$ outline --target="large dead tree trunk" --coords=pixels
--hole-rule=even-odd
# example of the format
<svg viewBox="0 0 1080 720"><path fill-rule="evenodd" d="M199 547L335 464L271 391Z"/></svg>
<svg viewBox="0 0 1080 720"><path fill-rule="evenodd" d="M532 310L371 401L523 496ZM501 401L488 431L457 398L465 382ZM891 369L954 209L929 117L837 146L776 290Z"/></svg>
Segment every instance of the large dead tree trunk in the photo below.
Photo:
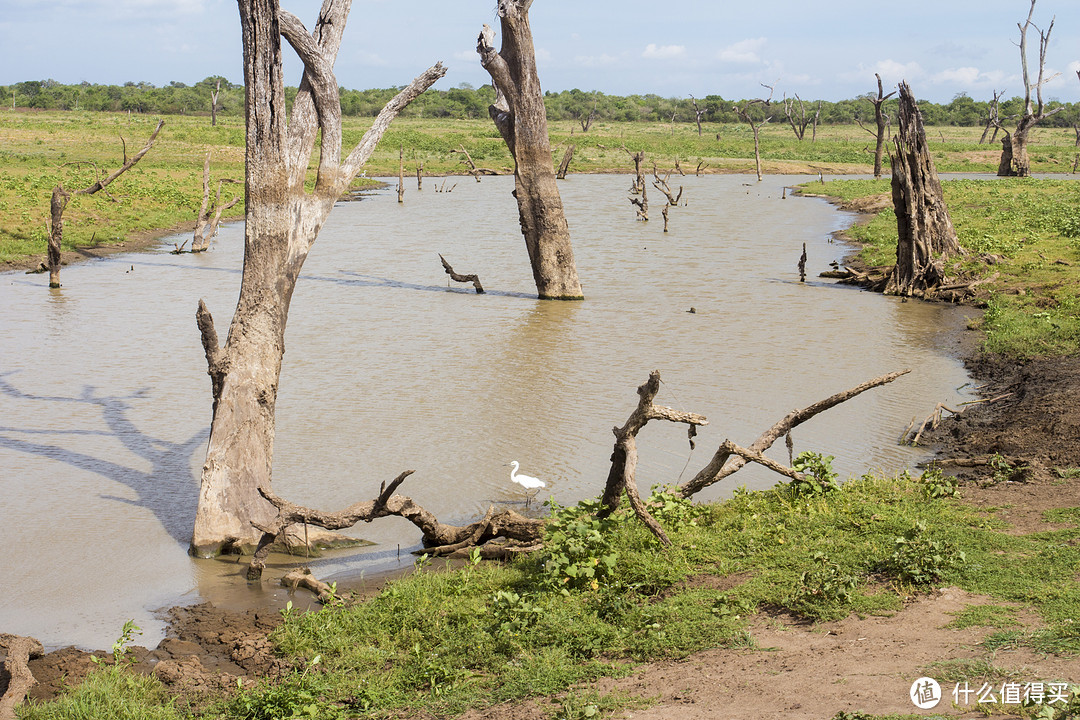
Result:
<svg viewBox="0 0 1080 720"><path fill-rule="evenodd" d="M233 548L254 547L263 535L254 524L266 525L277 515L276 510L258 491L270 487L274 436L274 415L284 344L284 333L292 294L303 263L333 205L360 170L395 116L446 72L440 63L427 70L389 102L359 143L343 161L339 91L333 68L350 6L349 0L324 0L314 32L309 33L297 17L279 9L277 0L238 0L244 51L246 139L246 216L244 269L238 302L225 346L221 348L211 315L200 300L197 316L212 382L213 416L191 547L193 553L204 557ZM288 118L281 55L281 37L285 38L304 63L304 74ZM319 163L314 188L308 193L304 184L317 135L320 141Z"/></svg>
<svg viewBox="0 0 1080 720"><path fill-rule="evenodd" d="M502 48L497 52L493 45L494 31L485 24L478 40L477 49L483 66L491 76L496 92L496 99L489 112L515 160L515 195L518 203L520 224L527 248L538 294L543 299L580 300L583 295L576 268L569 231L557 185L551 153L543 95L537 73L532 35L527 13L533 0L499 0L498 13L501 22Z"/></svg>
<svg viewBox="0 0 1080 720"><path fill-rule="evenodd" d="M944 199L942 189L926 140L921 114L907 82L900 82L899 133L894 139L896 154L890 158L892 167L892 194L898 229L897 261L885 289L886 294L921 297L931 294L944 280L944 263L947 258L962 251Z"/></svg>
<svg viewBox="0 0 1080 720"><path fill-rule="evenodd" d="M63 233L63 214L72 195L91 195L103 190L121 175L138 163L152 147L164 123L162 119L141 150L129 160L126 155L126 143L122 166L107 177L101 177L91 185L84 189L68 192L59 183L52 191L50 206L50 224L47 251L50 280L49 286L54 289L60 287L61 252ZM85 163L69 163L76 165Z"/></svg>
<svg viewBox="0 0 1080 720"><path fill-rule="evenodd" d="M1027 149L1030 130L1043 119L1059 112L1063 107L1047 112L1042 97L1042 86L1056 76L1044 77L1045 70L1046 52L1054 23L1053 18L1045 32L1032 23L1036 0L1031 0L1029 14L1023 24L1018 24L1020 31L1020 41L1019 46L1025 94L1024 111L1012 133L1006 133L1002 139L1002 151L997 176L1009 176L1026 177L1030 176L1030 161ZM1030 79L1027 45L1027 32L1033 26L1040 34L1038 74L1036 82L1032 83ZM1033 88L1035 92L1035 102L1032 98Z"/></svg>

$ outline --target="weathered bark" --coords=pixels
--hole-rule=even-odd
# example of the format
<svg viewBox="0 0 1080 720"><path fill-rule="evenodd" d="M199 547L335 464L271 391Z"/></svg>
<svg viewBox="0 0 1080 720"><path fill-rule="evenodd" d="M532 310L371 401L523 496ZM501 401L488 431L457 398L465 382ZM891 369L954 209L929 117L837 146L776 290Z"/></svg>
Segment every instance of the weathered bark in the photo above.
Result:
<svg viewBox="0 0 1080 720"><path fill-rule="evenodd" d="M258 491L271 483L275 409L288 311L298 274L330 210L362 167L392 120L408 103L446 73L441 63L427 70L389 102L356 147L342 160L341 112L338 85L333 70L350 5L349 0L324 0L314 32L309 33L297 17L279 9L277 0L238 0L244 51L246 138L246 213L244 269L239 299L224 347L219 346L212 318L201 301L197 316L212 381L214 409L191 546L193 554L208 556L235 548L253 548L263 535L255 526L273 521L277 511ZM304 62L304 73L288 119L281 55L281 37L285 38ZM313 189L307 193L304 185L317 136L320 141L319 164Z"/></svg>
<svg viewBox="0 0 1080 720"><path fill-rule="evenodd" d="M221 205L221 193L223 184L237 182L233 180L219 180L216 195L212 205L210 201L210 161L211 153L208 152L204 162L203 179L203 198L192 240L191 252L202 252L208 250L211 239L216 235L223 212L233 207L241 200L241 196L236 196L225 205Z"/></svg>
<svg viewBox="0 0 1080 720"><path fill-rule="evenodd" d="M6 691L0 699L0 720L15 720L16 715L15 711L29 692L37 683L28 666L29 660L41 656L44 651L42 644L34 638L0 633L0 645L6 652L5 669L9 677Z"/></svg>
<svg viewBox="0 0 1080 720"><path fill-rule="evenodd" d="M266 487L259 490L277 514L265 524L260 523L258 529L262 534L259 545L248 569L248 580L255 580L260 577L270 548L275 540L280 539L290 526L301 523L329 530L339 530L351 527L361 522L370 522L381 517L396 516L404 518L421 530L426 553L440 556L451 555L465 547L482 545L495 538L501 538L524 547L533 547L541 540L545 520L527 518L511 510L495 511L491 507L480 522L464 526L454 526L441 523L438 518L406 496L395 494L396 490L413 471L405 471L389 484L381 487L379 496L371 501L358 502L338 512L327 512L301 507L278 497Z"/></svg>
<svg viewBox="0 0 1080 720"><path fill-rule="evenodd" d="M103 190L116 179L139 162L152 147L165 121L161 120L142 149L130 159L127 159L125 143L124 162L120 168L107 177L100 178L85 189L67 192L60 183L53 189L50 206L50 225L47 252L50 277L50 288L60 288L61 251L63 232L63 214L72 195L91 195Z"/></svg>
<svg viewBox="0 0 1080 720"><path fill-rule="evenodd" d="M905 370L882 376L845 391L836 394L803 409L792 411L762 434L746 451L761 455L780 438L789 434L791 430L820 413L846 401L872 388L886 384L911 371ZM679 492L682 497L687 498L728 477L743 467L749 461L745 453L740 453L741 448L725 441L718 449L709 463L690 480L680 487ZM757 461L756 456L749 459Z"/></svg>
<svg viewBox="0 0 1080 720"><path fill-rule="evenodd" d="M1006 133L1002 139L1002 152L997 176L1009 176L1026 177L1030 176L1030 161L1027 149L1030 130L1042 120L1060 111L1063 107L1046 112L1042 96L1042 86L1057 75L1045 78L1046 51L1054 23L1053 18L1045 33L1032 23L1036 0L1032 0L1026 22L1018 25L1020 32L1020 41L1019 46L1025 94L1024 110L1012 133ZM1036 82L1032 83L1030 79L1027 45L1027 30L1033 26L1040 34L1038 75ZM1032 98L1032 88L1035 92L1035 102Z"/></svg>
<svg viewBox="0 0 1080 720"><path fill-rule="evenodd" d="M900 82L899 133L894 139L896 154L891 156L892 174L892 194L899 236L896 264L885 288L885 294L923 297L932 294L945 278L944 262L949 257L962 252L943 195L942 188L926 140L921 114L907 82Z"/></svg>
<svg viewBox="0 0 1080 720"><path fill-rule="evenodd" d="M635 476L637 460L636 435L652 419L688 424L691 446L698 426L708 425L708 420L703 416L652 404L660 388L660 372L655 370L650 375L648 381L637 389L639 403L624 425L613 429L616 439L611 459L612 463L607 480L598 517L605 517L617 510L624 491L636 515L653 533L664 546L670 546L670 541L660 526L647 510L638 493Z"/></svg>
<svg viewBox="0 0 1080 720"><path fill-rule="evenodd" d="M537 292L541 299L580 300L583 295L575 264L570 235L557 185L551 153L543 95L537 72L533 42L528 16L532 0L499 0L498 7L502 36L502 48L497 52L493 46L494 32L486 24L478 38L477 50L483 66L491 76L497 98L488 110L515 161L515 196L518 203L520 224L529 256Z"/></svg>
<svg viewBox="0 0 1080 720"><path fill-rule="evenodd" d="M557 173L557 179L565 179L570 164L573 158L575 150L575 144L570 144L567 148L561 161Z"/></svg>
<svg viewBox="0 0 1080 720"><path fill-rule="evenodd" d="M446 273L452 281L466 283L464 282L472 282L477 294L484 294L484 289L477 275L475 274L463 274L457 273L443 256L439 254L440 259Z"/></svg>

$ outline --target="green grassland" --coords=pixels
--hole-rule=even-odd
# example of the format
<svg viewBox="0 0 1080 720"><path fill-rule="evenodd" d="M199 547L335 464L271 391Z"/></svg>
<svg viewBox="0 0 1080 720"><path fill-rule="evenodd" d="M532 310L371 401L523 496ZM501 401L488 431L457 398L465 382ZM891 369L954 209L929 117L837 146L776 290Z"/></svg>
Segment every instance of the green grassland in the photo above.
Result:
<svg viewBox="0 0 1080 720"><path fill-rule="evenodd" d="M60 111L0 111L0 263L21 263L44 253L51 189L61 181L68 190L89 186L96 174L119 168L124 158L142 147L157 121L148 115ZM156 145L140 163L110 186L107 193L74 197L65 214L65 249L121 243L135 234L175 228L194 221L202 198L202 163L210 151L213 183L220 179L243 180L243 118L223 115L213 127L205 117L169 115ZM750 128L742 124L705 123L700 137L695 126L686 123L596 122L587 134L573 120L550 123L553 153L559 159L569 143L576 147L571 172L628 172L633 167L626 150L641 151L664 172L678 164L687 172L753 172L753 140ZM478 166L500 172L512 173L513 161L490 120L399 118L387 133L365 170L369 176L396 176L399 148L405 148L407 173L413 174L420 161L428 175L462 174L468 170L458 149L467 150ZM762 154L765 173L869 173L873 138L854 124L819 127L816 141L798 141L790 129L778 122L762 128ZM997 168L998 146L978 145L980 128L952 127L930 129L931 145L940 171L990 172ZM1064 172L1071 169L1076 153L1072 129L1039 128L1033 131L1031 153L1034 172ZM356 143L370 124L370 118L345 118L344 137L347 147ZM244 209L240 203L228 215L240 218Z"/></svg>
<svg viewBox="0 0 1080 720"><path fill-rule="evenodd" d="M911 594L946 584L993 597L993 605L958 612L954 627L985 627L983 664L989 667L995 647L1024 645L1045 653L1080 654L1080 635L1074 621L1080 611L1080 533L1074 508L1061 518L1063 529L1020 536L1003 531L995 509L975 510L958 501L955 482L932 470L921 477L861 477L838 486L830 482L782 484L768 491L740 492L726 502L698 506L656 490L649 502L674 544L666 550L627 512L606 520L595 520L596 501L569 508L554 507L542 551L506 564L482 563L475 557L457 570L421 558L428 571L391 583L376 598L360 603L332 600L319 612L284 611L285 621L271 638L294 669L281 680L250 685L197 710L163 702L160 688L131 680L129 674L108 666L55 702L23 707L22 718L69 718L119 695L125 699L123 717L319 718L449 716L468 709L531 697L549 697L551 717L589 718L606 709L648 704L649 698L598 694L586 688L599 677L624 675L640 662L681 658L708 647L756 648L748 620L762 608L781 609L812 620L896 613ZM1031 609L1043 619L1040 629L1028 629L1015 622L1016 608Z"/></svg>
<svg viewBox="0 0 1080 720"><path fill-rule="evenodd" d="M944 196L961 245L969 253L952 264L953 272L988 281L980 287L979 303L987 309L981 324L985 337L984 346L989 352L1023 358L1040 356L1073 355L1080 352L1080 183L1070 179L1003 178L982 180L960 179L943 181ZM895 263L897 236L896 216L889 208L850 229L848 235L862 245L859 256L866 265L879 266ZM843 180L811 185L806 190L849 201L890 192L888 179L876 180Z"/></svg>

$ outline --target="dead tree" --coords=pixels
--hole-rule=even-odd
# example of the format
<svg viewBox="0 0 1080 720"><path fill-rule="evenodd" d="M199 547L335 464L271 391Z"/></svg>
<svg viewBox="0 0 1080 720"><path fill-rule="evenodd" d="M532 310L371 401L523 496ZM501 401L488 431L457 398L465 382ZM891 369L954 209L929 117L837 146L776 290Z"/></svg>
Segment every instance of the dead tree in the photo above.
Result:
<svg viewBox="0 0 1080 720"><path fill-rule="evenodd" d="M866 131L875 136L876 142L874 156L874 178L880 178L883 171L883 162L885 146L885 141L889 123L889 119L885 109L885 102L897 92L893 91L886 96L883 91L883 86L880 74L875 73L878 87L878 93L876 97L868 94L866 98L874 107L874 113L876 130L872 131L864 127L856 115L856 122Z"/></svg>
<svg viewBox="0 0 1080 720"><path fill-rule="evenodd" d="M211 104L212 126L216 126L216 115L218 107L218 100L221 82L219 78L215 88L211 93Z"/></svg>
<svg viewBox="0 0 1080 720"><path fill-rule="evenodd" d="M671 542L661 527L648 511L640 498L635 477L637 461L636 435L651 420L663 420L687 424L689 440L692 448L697 427L709 424L705 417L694 413L678 411L668 407L654 405L653 401L660 388L660 372L655 370L650 375L648 381L637 389L639 404L622 427L613 428L616 439L611 457L612 462L601 503L601 509L598 513L598 517L606 517L618 509L622 494L625 493L635 514L643 522L665 547L670 546Z"/></svg>
<svg viewBox="0 0 1080 720"><path fill-rule="evenodd" d="M769 86L764 86L771 90L768 99L756 99L745 101L741 105L737 104L733 105L732 110L736 115L750 126L753 132L756 174L759 182L763 179L762 173L759 136L760 128L772 120L772 116L767 114L770 108L773 88ZM761 112L753 112L759 108Z"/></svg>
<svg viewBox="0 0 1080 720"><path fill-rule="evenodd" d="M707 112L707 108L700 108L697 102L693 95L690 95L694 107L695 117L699 137L702 137L702 118Z"/></svg>
<svg viewBox="0 0 1080 720"><path fill-rule="evenodd" d="M399 173L397 191L397 195L398 203L401 204L404 202L404 195L405 191L404 184L404 150L403 146L400 146L399 155Z"/></svg>
<svg viewBox="0 0 1080 720"><path fill-rule="evenodd" d="M942 188L926 140L921 113L907 83L900 82L899 133L894 139L895 155L890 155L892 170L892 194L899 236L896 264L885 287L885 294L926 297L945 279L945 259L962 252L943 195Z"/></svg>
<svg viewBox="0 0 1080 720"><path fill-rule="evenodd" d="M210 160L211 154L209 151L204 161L203 178L203 198L192 240L191 253L206 251L209 247L210 241L217 233L222 214L240 202L242 196L236 196L225 205L221 205L222 184L238 182L230 179L223 179L219 181L213 204L210 203ZM177 253L182 252L183 246L176 248Z"/></svg>
<svg viewBox="0 0 1080 720"><path fill-rule="evenodd" d="M423 177L423 161L419 161L416 170L416 175L418 188L418 191L422 191Z"/></svg>
<svg viewBox="0 0 1080 720"><path fill-rule="evenodd" d="M733 474L751 461L767 466L769 461L763 455L777 440L788 435L795 428L818 414L838 405L872 388L887 384L911 371L905 370L888 374L869 381L820 401L803 409L790 412L761 435L745 450L728 440L722 443L708 464L691 479L679 488L680 497L688 498Z"/></svg>
<svg viewBox="0 0 1080 720"><path fill-rule="evenodd" d="M800 142L804 140L806 129L812 126L812 142L816 141L816 130L819 123L822 104L819 100L815 112L811 117L807 117L805 105L796 92L794 99L783 97L783 104L786 117L795 135ZM796 102L798 106L796 111Z"/></svg>
<svg viewBox="0 0 1080 720"><path fill-rule="evenodd" d="M1032 23L1036 0L1031 0L1029 14L1023 24L1018 24L1020 31L1019 47L1025 92L1024 109L1013 132L1004 134L1002 138L1002 151L997 176L1030 177L1030 161L1027 148L1030 130L1040 121L1059 112L1063 106L1047 112L1042 97L1042 86L1058 75L1045 77L1046 52L1054 23L1053 18L1045 32ZM1037 79L1033 84L1030 78L1027 44L1027 31L1033 27L1040 33L1039 60ZM1032 98L1033 88L1035 92L1035 102Z"/></svg>
<svg viewBox="0 0 1080 720"><path fill-rule="evenodd" d="M124 150L124 160L120 168L107 177L100 177L91 185L83 189L69 192L65 190L62 184L58 184L52 191L50 207L50 223L47 250L50 277L49 288L60 288L61 251L63 235L63 214L72 195L91 195L103 190L117 178L138 163L152 147L165 121L161 120L141 150L129 159L126 154L126 143L121 139ZM88 162L66 163L66 165L89 165L97 171L96 165Z"/></svg>
<svg viewBox="0 0 1080 720"><path fill-rule="evenodd" d="M453 151L453 152L462 154L462 162L465 162L469 168L469 174L475 178L477 183L481 183L481 174L494 174L494 171L487 171L477 167L470 154L465 148L463 144L460 144L458 149Z"/></svg>
<svg viewBox="0 0 1080 720"><path fill-rule="evenodd" d="M1000 101L1005 91L993 91L993 97L988 106L988 114L987 121L978 144L992 143L996 138L998 131L1003 129L999 115ZM993 133L989 139L987 137L990 131L993 127Z"/></svg>
<svg viewBox="0 0 1080 720"><path fill-rule="evenodd" d="M478 38L477 50L482 65L491 77L496 91L496 100L489 108L489 113L515 161L515 196L518 204L520 225L527 249L538 295L542 299L583 300L583 294L575 264L570 235L557 185L551 152L543 94L537 73L533 41L528 15L532 0L499 0L498 6L503 46L498 52L494 46L494 31L485 24Z"/></svg>
<svg viewBox="0 0 1080 720"><path fill-rule="evenodd" d="M594 100L594 104L588 115L584 119L580 119L580 123L583 133L589 131L593 122L597 115L596 105L598 104Z"/></svg>
<svg viewBox="0 0 1080 720"><path fill-rule="evenodd" d="M635 165L635 177L629 191L631 194L629 201L638 208L636 216L638 220L648 221L648 206L647 191L642 167L645 157L644 151L632 153L624 147L623 149L629 154Z"/></svg>
<svg viewBox="0 0 1080 720"><path fill-rule="evenodd" d="M576 144L570 143L567 148L559 165L556 177L561 180L565 178L570 164L573 158L575 150Z"/></svg>
<svg viewBox="0 0 1080 720"><path fill-rule="evenodd" d="M0 699L0 720L15 720L17 708L37 682L28 666L29 660L42 656L44 652L42 644L34 638L0 633L0 646L6 653L4 668L8 676L7 687Z"/></svg>
<svg viewBox="0 0 1080 720"><path fill-rule="evenodd" d="M364 165L396 114L446 73L440 62L425 71L386 105L356 147L342 160L342 134L339 86L333 71L350 4L324 0L315 28L310 32L294 14L280 10L277 0L239 0L239 10L243 42L246 134L245 258L239 298L224 348L220 344L211 314L200 300L197 316L212 385L213 415L191 545L192 553L206 557L227 550L255 546L263 536L255 526L272 522L278 511L259 492L271 485L276 401L289 305L304 261L333 206ZM281 51L284 37L303 62L304 73L288 114ZM317 139L319 143L318 169L312 190L304 188L310 161Z"/></svg>
<svg viewBox="0 0 1080 720"><path fill-rule="evenodd" d="M474 285L475 290L477 294L484 294L484 289L477 275L475 274L463 274L457 273L443 256L440 253L439 256L445 272L449 277L448 284L450 280L463 283L470 282Z"/></svg>

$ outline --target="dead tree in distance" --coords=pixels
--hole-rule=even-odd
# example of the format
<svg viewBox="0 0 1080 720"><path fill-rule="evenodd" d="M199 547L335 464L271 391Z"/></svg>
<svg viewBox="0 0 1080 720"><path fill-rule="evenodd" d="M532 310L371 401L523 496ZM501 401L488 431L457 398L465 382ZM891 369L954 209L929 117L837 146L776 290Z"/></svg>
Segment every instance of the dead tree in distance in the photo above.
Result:
<svg viewBox="0 0 1080 720"><path fill-rule="evenodd" d="M927 144L921 113L907 82L900 82L899 133L894 139L896 154L890 156L892 171L892 194L898 229L897 261L885 287L885 294L923 297L933 293L945 278L944 260L962 251L944 199L941 185Z"/></svg>
<svg viewBox="0 0 1080 720"><path fill-rule="evenodd" d="M532 0L499 0L498 7L502 37L502 48L497 52L494 46L494 30L485 24L478 38L477 50L482 65L491 77L496 91L496 100L489 108L489 113L515 161L515 195L518 204L520 225L527 249L538 294L541 299L579 300L583 297L551 153L543 95L537 72L533 41L528 15Z"/></svg>
<svg viewBox="0 0 1080 720"><path fill-rule="evenodd" d="M272 522L278 511L259 491L271 487L276 398L284 348L284 335L291 298L303 264L329 212L363 166L396 114L446 73L440 62L427 70L389 101L356 147L342 160L341 105L333 65L341 44L350 3L324 0L314 31L310 33L296 16L280 9L277 0L239 0L244 59L246 142L245 258L240 294L225 345L221 346L210 312L200 300L197 317L212 383L213 415L191 545L192 553L206 557L232 548L255 547L264 535L256 527ZM288 115L280 49L283 36L304 63L304 74ZM313 190L306 191L305 180L317 137L320 142L318 168Z"/></svg>
<svg viewBox="0 0 1080 720"><path fill-rule="evenodd" d="M883 91L883 86L880 74L875 73L878 87L878 92L876 97L867 93L865 97L874 107L875 124L876 130L872 131L864 127L856 115L856 121L863 129L875 136L876 140L874 159L874 178L880 178L883 171L883 162L885 146L885 142L889 121L884 105L886 101L897 92L893 91L886 95Z"/></svg>
<svg viewBox="0 0 1080 720"><path fill-rule="evenodd" d="M762 173L759 134L761 128L772 120L772 116L767 114L770 108L773 91L772 86L762 86L770 89L769 97L765 99L755 99L745 101L741 104L734 104L732 108L733 112L751 127L753 134L755 154L755 165L757 178L759 182L763 179ZM761 113L753 112L760 107Z"/></svg>
<svg viewBox="0 0 1080 720"><path fill-rule="evenodd" d="M1058 75L1044 77L1046 60L1046 53L1054 22L1053 18L1045 32L1032 23L1036 0L1032 0L1026 22L1018 25L1020 32L1019 48L1021 57L1022 75L1025 90L1024 109L1013 132L1004 134L1002 138L1002 151L997 176L1030 177L1030 161L1027 149L1030 130L1042 120L1059 112L1063 106L1047 112L1042 97L1042 86ZM1038 72L1036 81L1032 84L1030 77L1027 44L1027 32L1033 26L1040 35ZM1035 102L1032 98L1033 88L1035 92Z"/></svg>
<svg viewBox="0 0 1080 720"><path fill-rule="evenodd" d="M101 177L86 188L70 192L66 191L62 184L57 184L52 191L50 206L50 224L47 248L48 264L50 276L49 287L55 289L60 287L61 251L63 232L63 214L72 195L91 195L103 190L121 175L138 163L152 147L165 121L161 120L141 150L129 159L126 155L126 145L121 138L124 149L124 160L120 168L107 177ZM67 165L89 165L97 169L93 163L76 162Z"/></svg>
<svg viewBox="0 0 1080 720"><path fill-rule="evenodd" d="M796 92L793 99L783 97L783 104L786 117L795 135L800 142L804 140L806 129L812 126L812 142L816 142L816 130L819 125L822 102L818 101L815 113L811 117L807 117L805 105ZM799 106L796 112L796 102Z"/></svg>
<svg viewBox="0 0 1080 720"><path fill-rule="evenodd" d="M216 117L218 106L218 100L221 82L219 78L217 81L215 89L211 93L211 106L212 126L216 126Z"/></svg>
<svg viewBox="0 0 1080 720"><path fill-rule="evenodd" d="M230 179L219 180L217 191L213 203L210 205L210 162L211 154L209 151L204 161L203 178L203 198L192 240L191 253L207 251L211 240L216 235L222 214L240 202L242 196L235 196L226 205L221 205L222 184L238 182ZM176 250L183 250L182 246Z"/></svg>
<svg viewBox="0 0 1080 720"><path fill-rule="evenodd" d="M693 95L690 95L693 105L695 114L695 118L699 137L702 137L702 117L707 114L708 108L699 107L697 102Z"/></svg>
<svg viewBox="0 0 1080 720"><path fill-rule="evenodd" d="M993 97L988 106L988 114L987 121L978 144L983 144L988 142L992 143L996 138L998 131L1002 129L1001 121L999 116L1000 100L1005 91L993 91ZM993 133L988 141L987 136L990 132L993 127Z"/></svg>

